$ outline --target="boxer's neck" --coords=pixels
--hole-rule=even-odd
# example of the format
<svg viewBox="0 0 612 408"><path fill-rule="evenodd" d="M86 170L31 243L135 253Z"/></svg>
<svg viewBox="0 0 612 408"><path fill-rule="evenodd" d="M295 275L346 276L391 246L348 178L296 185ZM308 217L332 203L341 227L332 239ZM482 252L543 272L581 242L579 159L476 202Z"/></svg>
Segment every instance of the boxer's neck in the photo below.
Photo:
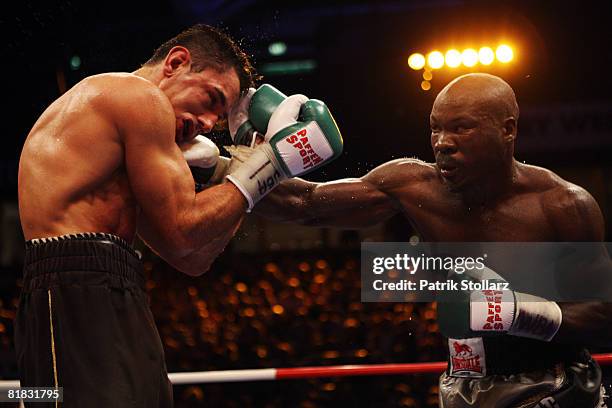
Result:
<svg viewBox="0 0 612 408"><path fill-rule="evenodd" d="M467 208L472 209L489 209L495 206L501 200L505 198L512 193L517 174L517 162L512 158L510 162L505 166L501 166L495 171L483 173L482 177L474 183L467 186L459 192L462 201Z"/></svg>
<svg viewBox="0 0 612 408"><path fill-rule="evenodd" d="M160 68L156 65L157 66L143 66L131 73L135 75L143 78L148 80L156 85L160 85L159 84L163 78L163 73Z"/></svg>

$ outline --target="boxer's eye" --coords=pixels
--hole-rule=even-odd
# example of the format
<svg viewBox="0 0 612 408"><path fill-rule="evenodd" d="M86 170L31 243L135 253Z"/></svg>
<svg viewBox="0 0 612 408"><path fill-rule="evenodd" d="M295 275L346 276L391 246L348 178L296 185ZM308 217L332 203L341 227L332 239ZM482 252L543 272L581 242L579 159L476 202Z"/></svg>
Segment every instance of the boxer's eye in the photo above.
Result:
<svg viewBox="0 0 612 408"><path fill-rule="evenodd" d="M215 125L213 129L215 131L224 131L228 129L228 125L227 120L226 118L220 118L215 124Z"/></svg>
<svg viewBox="0 0 612 408"><path fill-rule="evenodd" d="M474 127L468 124L458 124L454 126L454 132L457 133L465 133L469 131Z"/></svg>
<svg viewBox="0 0 612 408"><path fill-rule="evenodd" d="M211 104L212 106L216 106L218 104L218 100L217 96L213 93L212 92L208 92L209 100L210 98Z"/></svg>

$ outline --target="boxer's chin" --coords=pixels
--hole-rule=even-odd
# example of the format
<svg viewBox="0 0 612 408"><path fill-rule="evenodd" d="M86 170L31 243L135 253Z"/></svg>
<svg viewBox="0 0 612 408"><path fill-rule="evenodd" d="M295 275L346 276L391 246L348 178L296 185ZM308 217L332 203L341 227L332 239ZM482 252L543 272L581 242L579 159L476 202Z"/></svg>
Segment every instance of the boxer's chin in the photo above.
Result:
<svg viewBox="0 0 612 408"><path fill-rule="evenodd" d="M466 181L467 181L463 175L458 173L454 173L452 177L446 177L442 176L443 181L450 191L455 192L460 192L465 189L466 185Z"/></svg>

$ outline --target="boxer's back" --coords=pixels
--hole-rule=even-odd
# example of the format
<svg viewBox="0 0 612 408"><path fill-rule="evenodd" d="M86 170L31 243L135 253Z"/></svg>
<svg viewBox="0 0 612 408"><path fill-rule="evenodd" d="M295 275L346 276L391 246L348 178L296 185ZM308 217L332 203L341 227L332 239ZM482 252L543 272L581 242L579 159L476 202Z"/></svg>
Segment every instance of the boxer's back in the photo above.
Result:
<svg viewBox="0 0 612 408"><path fill-rule="evenodd" d="M77 232L109 232L130 240L135 232L136 210L124 168L123 147L117 128L105 111L109 98L120 97L129 74L105 74L87 78L76 85L47 108L35 124L24 145L19 166L19 204L22 227L26 239L53 236Z"/></svg>

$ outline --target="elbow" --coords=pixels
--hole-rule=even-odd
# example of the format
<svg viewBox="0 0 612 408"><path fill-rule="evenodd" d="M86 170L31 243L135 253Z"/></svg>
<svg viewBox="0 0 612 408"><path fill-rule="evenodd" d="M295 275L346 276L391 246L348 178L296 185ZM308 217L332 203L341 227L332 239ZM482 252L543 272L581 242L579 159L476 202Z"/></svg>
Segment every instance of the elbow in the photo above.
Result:
<svg viewBox="0 0 612 408"><path fill-rule="evenodd" d="M196 252L189 256L181 259L181 266L180 271L190 276L194 277L198 277L204 274L210 270L215 260L219 253L214 252L204 251Z"/></svg>
<svg viewBox="0 0 612 408"><path fill-rule="evenodd" d="M321 227L326 226L326 224L323 219L315 217L306 217L299 219L295 220L296 223L303 226L314 227Z"/></svg>
<svg viewBox="0 0 612 408"><path fill-rule="evenodd" d="M209 267L207 268L182 268L181 272L192 277L198 277L202 275L207 272L211 268Z"/></svg>
<svg viewBox="0 0 612 408"><path fill-rule="evenodd" d="M187 252L183 250L178 252L173 252L171 254L166 253L165 260L174 268L180 272L193 277L198 277L209 271L214 260L214 258L200 254L195 251L191 251Z"/></svg>
<svg viewBox="0 0 612 408"><path fill-rule="evenodd" d="M316 212L311 207L313 198L312 198L310 193L308 196L304 197L293 195L291 195L285 198L288 207L293 209L292 213L288 214L284 214L285 218L281 213L281 219L277 220L280 222L287 222L294 223L305 226L320 226L320 218Z"/></svg>
<svg viewBox="0 0 612 408"><path fill-rule="evenodd" d="M212 262L189 262L182 260L178 264L173 265L176 269L183 273L192 277L198 277L204 274L210 270Z"/></svg>

